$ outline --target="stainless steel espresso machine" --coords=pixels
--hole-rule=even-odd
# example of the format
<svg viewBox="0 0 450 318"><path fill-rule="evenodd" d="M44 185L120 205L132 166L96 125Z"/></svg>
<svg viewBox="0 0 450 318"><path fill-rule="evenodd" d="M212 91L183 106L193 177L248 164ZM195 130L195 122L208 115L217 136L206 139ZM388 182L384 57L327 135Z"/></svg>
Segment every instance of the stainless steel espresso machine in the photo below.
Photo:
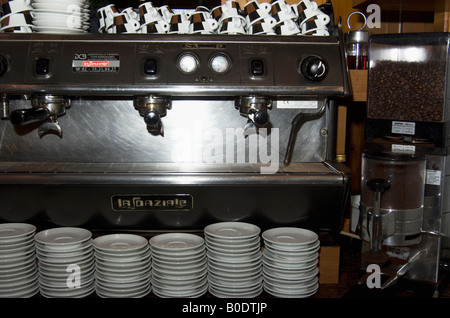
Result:
<svg viewBox="0 0 450 318"><path fill-rule="evenodd" d="M364 271L371 264L378 264L386 278L379 287L383 289L395 285L399 278L437 287L442 278L440 273L448 257L450 201L449 180L450 113L448 109L449 91L449 33L425 33L419 34L371 35L368 95L368 109L366 127L366 148L362 159L361 226L363 242L361 267ZM374 272L370 271L361 280L361 284Z"/></svg>
<svg viewBox="0 0 450 318"><path fill-rule="evenodd" d="M244 221L258 224L262 229L277 226L300 226L312 229L337 229L348 194L348 170L335 162L336 112L333 97L347 95L349 90L342 36L300 36L194 35L92 34L82 35L0 34L0 91L2 111L0 154L0 222L30 222L41 228L60 226L80 226L94 231L200 231L208 224L219 221Z"/></svg>

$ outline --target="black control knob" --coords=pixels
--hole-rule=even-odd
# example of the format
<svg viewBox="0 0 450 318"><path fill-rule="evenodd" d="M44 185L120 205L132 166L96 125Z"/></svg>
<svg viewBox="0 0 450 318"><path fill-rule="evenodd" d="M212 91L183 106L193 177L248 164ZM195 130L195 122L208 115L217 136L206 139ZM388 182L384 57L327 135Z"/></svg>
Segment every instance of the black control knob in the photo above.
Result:
<svg viewBox="0 0 450 318"><path fill-rule="evenodd" d="M8 68L8 63L6 59L7 58L2 55L0 55L0 77L4 75L7 72Z"/></svg>
<svg viewBox="0 0 450 318"><path fill-rule="evenodd" d="M300 71L308 80L315 81L320 81L325 78L327 74L328 68L326 61L320 57L316 56L310 56L305 58L301 62L300 67Z"/></svg>

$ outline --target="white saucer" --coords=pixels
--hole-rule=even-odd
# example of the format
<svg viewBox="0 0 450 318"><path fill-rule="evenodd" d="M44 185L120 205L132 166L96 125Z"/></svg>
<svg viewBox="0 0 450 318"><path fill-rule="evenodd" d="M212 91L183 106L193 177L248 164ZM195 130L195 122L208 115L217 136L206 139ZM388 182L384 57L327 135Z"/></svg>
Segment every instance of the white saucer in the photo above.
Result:
<svg viewBox="0 0 450 318"><path fill-rule="evenodd" d="M204 245L204 239L197 235L186 233L167 233L154 236L148 241L154 250L177 251L183 251L196 249Z"/></svg>
<svg viewBox="0 0 450 318"><path fill-rule="evenodd" d="M132 251L136 251L144 248L148 245L148 241L143 237L138 235L132 234L111 234L98 237L93 240L93 244L94 248L103 251L121 253L125 252L128 253Z"/></svg>
<svg viewBox="0 0 450 318"><path fill-rule="evenodd" d="M60 245L58 246L70 245L76 243L81 243L88 240L92 238L92 233L86 229L71 227L60 227L42 231L36 234L35 237L36 242L41 243L45 245Z"/></svg>
<svg viewBox="0 0 450 318"><path fill-rule="evenodd" d="M0 241L5 242L10 242L9 239L20 238L25 238L29 236L31 234L35 232L36 228L34 225L23 223L3 223L5 224L0 224Z"/></svg>
<svg viewBox="0 0 450 318"><path fill-rule="evenodd" d="M204 228L205 234L215 237L227 239L242 239L251 238L260 234L260 228L257 226L249 223L241 222L219 222L207 226Z"/></svg>
<svg viewBox="0 0 450 318"><path fill-rule="evenodd" d="M280 227L267 230L262 233L262 238L266 241L275 244L293 246L301 245L305 245L315 243L318 239L318 235L312 231L306 229L291 227Z"/></svg>

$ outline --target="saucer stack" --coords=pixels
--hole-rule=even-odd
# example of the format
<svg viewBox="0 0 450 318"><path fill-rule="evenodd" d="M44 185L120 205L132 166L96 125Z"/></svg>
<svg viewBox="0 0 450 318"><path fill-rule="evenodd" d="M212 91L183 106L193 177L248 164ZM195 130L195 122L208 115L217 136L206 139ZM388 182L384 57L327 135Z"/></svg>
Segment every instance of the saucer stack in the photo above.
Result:
<svg viewBox="0 0 450 318"><path fill-rule="evenodd" d="M141 298L147 296L151 291L152 257L147 238L133 234L111 234L98 237L94 239L93 244L95 252L96 266L96 280L95 289L98 296L104 298L119 298L117 297Z"/></svg>
<svg viewBox="0 0 450 318"><path fill-rule="evenodd" d="M61 34L78 34L87 33L90 27L90 0L60 0L56 1L52 0L33 0L32 4L34 14L33 19L33 30L38 33Z"/></svg>
<svg viewBox="0 0 450 318"><path fill-rule="evenodd" d="M320 242L316 233L306 229L290 227L281 227L264 231L262 235L264 246L262 262L263 266L264 290L273 296L284 298L303 298L311 296L317 292L318 286L318 258L320 246Z"/></svg>
<svg viewBox="0 0 450 318"><path fill-rule="evenodd" d="M261 263L260 228L252 224L241 222L219 222L205 227L204 231L207 250L209 292L213 295L220 298L234 297L245 298L250 298L258 296L262 291L262 268Z"/></svg>
<svg viewBox="0 0 450 318"><path fill-rule="evenodd" d="M70 227L62 227L45 230L35 234L36 255L37 253L39 276L39 287L41 295L47 298L52 298L61 297L66 298L70 297L77 298L85 297L91 294L94 290L94 283L95 263L92 245L92 233L85 229Z"/></svg>
<svg viewBox="0 0 450 318"><path fill-rule="evenodd" d="M153 274L152 278L153 292L156 296L164 298L192 298L199 297L206 293L208 287L207 282L207 275L206 252L203 238L197 235L186 233L167 233L154 236L149 241L152 250L153 260Z"/></svg>
<svg viewBox="0 0 450 318"><path fill-rule="evenodd" d="M6 223L0 225L0 298L26 298L34 296L39 291L37 267L36 265L34 239L33 239L36 228L32 225L21 223Z"/></svg>

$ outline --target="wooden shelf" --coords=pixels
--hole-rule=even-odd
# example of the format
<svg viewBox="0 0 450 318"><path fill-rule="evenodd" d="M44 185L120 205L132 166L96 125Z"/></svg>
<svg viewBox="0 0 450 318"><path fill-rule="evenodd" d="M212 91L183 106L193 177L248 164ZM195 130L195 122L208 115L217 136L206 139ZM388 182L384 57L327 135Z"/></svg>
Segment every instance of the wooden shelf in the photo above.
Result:
<svg viewBox="0 0 450 318"><path fill-rule="evenodd" d="M370 4L378 4L381 8L381 10L391 10L414 11L439 12L449 11L450 0L391 0L353 0L353 7L357 9L366 8Z"/></svg>
<svg viewBox="0 0 450 318"><path fill-rule="evenodd" d="M366 70L349 70L350 82L352 89L353 102L354 101L363 102L367 101L367 89L368 71Z"/></svg>

